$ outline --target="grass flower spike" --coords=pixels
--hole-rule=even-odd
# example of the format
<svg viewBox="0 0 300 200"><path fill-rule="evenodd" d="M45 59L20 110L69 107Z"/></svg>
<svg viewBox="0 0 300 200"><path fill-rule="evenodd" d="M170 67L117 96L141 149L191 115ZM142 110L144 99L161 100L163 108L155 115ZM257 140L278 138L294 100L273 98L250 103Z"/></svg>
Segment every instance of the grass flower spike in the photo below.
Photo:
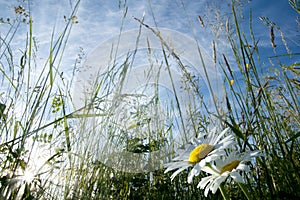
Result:
<svg viewBox="0 0 300 200"><path fill-rule="evenodd" d="M228 132L229 128L227 128L220 133L217 133L216 127L208 134L200 137L193 140L192 144L188 144L185 150L179 150L179 155L172 160L172 162L165 164L166 169L164 173L177 169L171 176L171 181L181 172L189 167L193 167L188 176L188 183L192 182L193 177L199 175L202 166L203 168L207 163L220 158L220 156L225 154L224 149L233 144L234 142L234 138L231 134L225 137L222 137Z"/></svg>
<svg viewBox="0 0 300 200"><path fill-rule="evenodd" d="M223 159L217 160L215 161L216 165L205 166L200 169L212 175L202 178L197 187L199 187L202 189L206 189L204 193L206 197L210 189L214 195L214 193L215 193L221 184L221 183L225 182L228 177L231 177L235 182L240 183L244 183L244 180L240 172L247 172L250 170L248 165L246 163L251 161L253 157L260 156L262 156L261 155L260 151L253 151L242 154L238 154L235 152L230 153L229 156Z"/></svg>

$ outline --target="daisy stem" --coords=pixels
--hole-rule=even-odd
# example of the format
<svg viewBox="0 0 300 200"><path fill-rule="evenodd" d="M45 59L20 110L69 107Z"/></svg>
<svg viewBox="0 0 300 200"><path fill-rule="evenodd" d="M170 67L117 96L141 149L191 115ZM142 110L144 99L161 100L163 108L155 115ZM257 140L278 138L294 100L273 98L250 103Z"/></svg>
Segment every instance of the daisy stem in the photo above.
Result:
<svg viewBox="0 0 300 200"><path fill-rule="evenodd" d="M247 199L250 200L252 199L247 189L243 183L241 183L237 182L237 183L242 190Z"/></svg>
<svg viewBox="0 0 300 200"><path fill-rule="evenodd" d="M222 183L219 187L219 189L222 195L224 200L230 200L230 199L224 188L224 186Z"/></svg>

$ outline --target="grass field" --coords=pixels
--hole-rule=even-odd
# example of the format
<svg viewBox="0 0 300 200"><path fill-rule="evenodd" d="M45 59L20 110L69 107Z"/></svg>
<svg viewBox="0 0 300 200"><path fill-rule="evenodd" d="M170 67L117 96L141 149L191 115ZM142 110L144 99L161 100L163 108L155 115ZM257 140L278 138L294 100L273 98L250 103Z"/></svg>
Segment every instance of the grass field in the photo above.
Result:
<svg viewBox="0 0 300 200"><path fill-rule="evenodd" d="M15 19L1 19L0 28L5 25L7 32L1 32L0 39L0 174L0 199L181 199L296 199L300 197L300 161L299 146L300 126L299 99L300 89L299 52L291 52L282 30L267 18L261 18L268 31L261 33L270 36L269 56L261 54L259 41L252 26L251 12L243 14L250 16L250 20L245 22L250 30L241 28L240 6L234 1L231 2L231 12L219 23L212 24L209 28L221 30L226 44L231 50L225 53L219 50L213 41L212 63L221 74L222 97L217 98L217 94L209 74L210 68L206 62L205 54L200 48L193 52L193 57L198 57L202 64L202 79L206 84L205 92L201 89L198 74L185 64L184 60L167 38L163 38L158 29L145 23L142 18L135 18L137 25L137 44L141 39L138 31L149 30L157 40L161 48L155 51L150 42L143 55L149 66L144 86L135 94L123 93L126 82L131 76L134 65L139 59L138 47L117 59L118 46L111 47L110 65L106 66L105 73L90 71L97 78L88 84L86 96L82 95L79 103L74 99L80 75L84 61L80 53L67 79L62 72L64 65L64 55L72 29L78 23L76 14L80 4L78 0L69 16L65 18L66 22L58 37L54 32L49 34L51 40L46 61L41 67L37 60L37 56L40 50L35 39L34 24L29 8L15 7ZM214 127L218 133L227 128L233 139L232 144L226 148L221 158L225 158L233 152L239 155L257 151L261 154L245 162L248 170L239 173L243 179L243 185L231 177L223 180L216 192L205 195L204 190L196 187L202 179L210 175L206 170L201 170L189 184L187 179L192 169L198 165L198 160L171 180L172 172L163 173L167 169L163 166L179 154L179 149L187 150L189 141L210 132ZM25 26L28 30L19 47L12 45L21 40L16 37L16 32ZM285 47L285 53L277 56L274 31L278 39ZM159 86L162 77L168 80L169 88L164 92ZM299 1L290 0L290 4L299 15L300 13ZM172 71L175 64L178 73L179 87ZM199 16L199 26L210 23ZM223 171L233 172L234 165L228 165ZM126 0L120 8L126 17ZM205 164L208 169L218 162L218 160ZM17 47L20 56L13 55ZM212 95L210 100L205 99L206 95ZM181 93L185 94L183 102ZM152 92L149 96L147 88Z"/></svg>

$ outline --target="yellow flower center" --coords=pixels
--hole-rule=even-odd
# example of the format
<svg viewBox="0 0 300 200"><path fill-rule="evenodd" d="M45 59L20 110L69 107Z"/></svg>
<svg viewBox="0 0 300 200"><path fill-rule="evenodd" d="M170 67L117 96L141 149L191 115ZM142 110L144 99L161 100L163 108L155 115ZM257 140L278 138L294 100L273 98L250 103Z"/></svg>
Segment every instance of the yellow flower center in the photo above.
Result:
<svg viewBox="0 0 300 200"><path fill-rule="evenodd" d="M191 151L189 158L189 162L194 163L200 162L203 158L207 156L214 148L214 146L207 144L202 144L198 146Z"/></svg>
<svg viewBox="0 0 300 200"><path fill-rule="evenodd" d="M238 166L240 162L239 160L235 160L231 162L222 167L220 172L221 174L227 171L229 171L230 172Z"/></svg>

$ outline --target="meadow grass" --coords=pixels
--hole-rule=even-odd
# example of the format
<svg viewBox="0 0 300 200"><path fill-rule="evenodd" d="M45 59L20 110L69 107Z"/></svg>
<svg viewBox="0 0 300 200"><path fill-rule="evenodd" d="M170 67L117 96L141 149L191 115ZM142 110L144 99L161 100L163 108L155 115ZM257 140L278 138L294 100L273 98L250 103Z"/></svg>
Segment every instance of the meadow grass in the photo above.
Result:
<svg viewBox="0 0 300 200"><path fill-rule="evenodd" d="M172 50L169 43L159 34L159 30L146 24L143 19L135 18L140 29L150 29L161 43L162 58L157 58L151 50L151 43L147 51L148 63L152 67L148 75L155 80L154 94L151 99L143 99L143 95L122 94L122 90L137 58L138 44L134 51L128 53L123 61L117 60L118 45L111 49L111 64L105 74L100 74L92 84L90 96L86 99L84 107L76 108L71 91L73 80L78 75L75 68L71 82L66 81L61 73L64 52L76 18L76 14L80 1L78 1L68 19L64 28L57 38L52 34L48 58L38 75L32 76L33 72L37 70L36 61L37 49L33 29L34 24L29 12L21 6L15 9L17 17L2 24L10 27L6 35L1 35L0 68L1 78L0 131L0 171L0 199L205 199L222 199L222 194L218 192L205 197L202 191L195 186L206 175L203 171L191 184L187 183L188 170L184 171L171 182L169 173L165 173L160 161L167 161L174 157L177 148L186 143L190 138L195 137L215 126L229 127L234 134L237 144L233 151L242 152L250 150L261 150L265 156L257 157L243 188L232 182L223 188L231 199L246 199L244 190L252 195L252 199L295 199L300 197L299 188L300 179L299 172L299 126L300 122L299 105L299 63L291 63L280 58L286 57L295 58L300 54L290 52L283 33L280 32L282 41L286 47L287 55L276 55L269 57L273 71L262 70L262 58L259 40L254 33L250 11L249 31L243 30L240 25L236 1L232 2L231 13L225 26L221 27L231 49L230 53L219 52L214 45L215 64L224 74L224 103L213 98L213 110L203 99L203 95L193 74L183 63L179 54ZM123 151L142 154L159 151L164 152L163 156L147 156L149 166L155 169L134 172L130 171L130 167L137 168L134 156L132 165L122 165ZM177 63L181 71L184 88L189 95L187 107L182 106L170 71L172 62ZM164 69L168 72L173 98L165 105L159 94L159 77ZM20 59L14 57L11 45L20 26L27 26L28 31ZM269 19L261 18L271 33L270 51L277 49L270 29L281 31ZM32 169L36 156L42 160L38 169ZM194 55L200 57L206 73L206 65L200 49ZM126 18L127 8L126 1L119 6L124 10L122 21ZM299 12L299 5L294 1L290 1L292 7ZM179 131L180 142L172 135ZM149 78L146 82L146 87L151 87ZM213 87L208 86L210 92L214 95ZM124 27L122 23L120 30L120 38ZM44 151L48 152L44 155L38 155ZM139 41L139 33L137 33L137 44ZM204 78L210 83L208 75Z"/></svg>

